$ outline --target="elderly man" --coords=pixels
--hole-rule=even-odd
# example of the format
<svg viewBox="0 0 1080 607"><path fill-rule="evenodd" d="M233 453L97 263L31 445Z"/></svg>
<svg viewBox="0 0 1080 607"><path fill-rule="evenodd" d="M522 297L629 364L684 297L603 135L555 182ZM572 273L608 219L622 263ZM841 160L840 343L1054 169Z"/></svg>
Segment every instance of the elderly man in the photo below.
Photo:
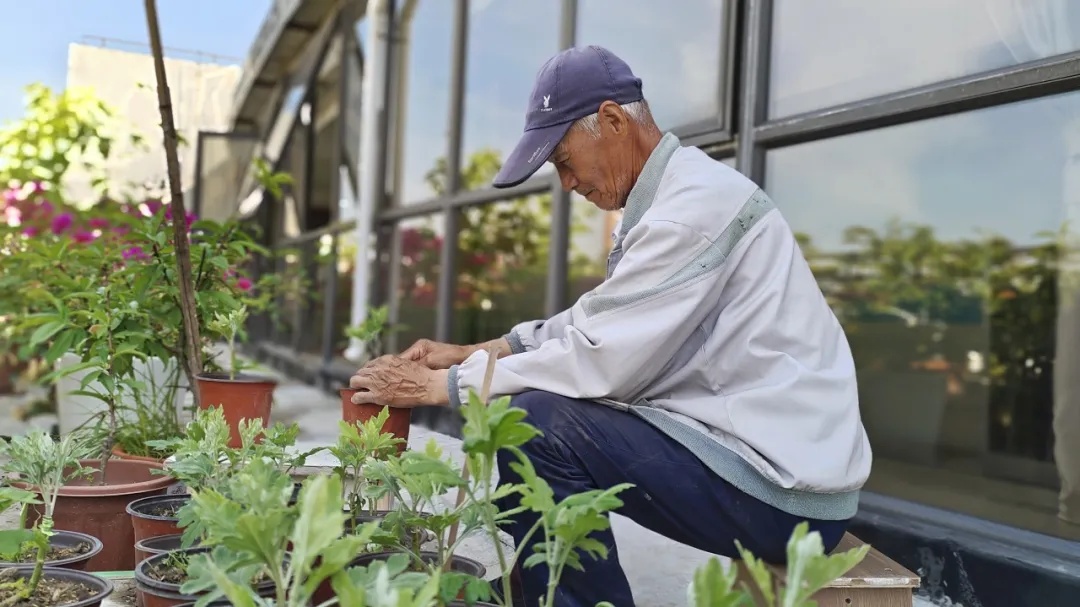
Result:
<svg viewBox="0 0 1080 607"><path fill-rule="evenodd" d="M797 524L806 520L831 550L840 539L857 508L860 489L870 472L871 452L859 415L855 369L845 334L827 304L784 218L764 192L741 174L657 129L642 93L642 83L622 60L601 47L567 49L549 60L539 72L527 109L525 133L494 181L496 188L521 184L545 162L552 162L565 189L575 191L603 210L622 212L604 282L555 317L519 324L495 342L501 347L490 392L508 396L544 434L523 447L526 454L559 498L585 490L632 482L620 513L669 538L717 554L736 557L735 540L769 562L784 562L786 541ZM380 358L356 373L351 385L366 389L356 400L397 406L458 405L483 382L489 344L462 346L421 340L399 356ZM556 605L589 607L604 599L620 607L634 604L610 531L597 536L612 550L607 561L585 560L585 571L565 571ZM521 571L523 592L532 601L543 593L547 572L539 567ZM509 530L518 542L533 521L516 520ZM501 481L517 480L505 461L500 463Z"/></svg>

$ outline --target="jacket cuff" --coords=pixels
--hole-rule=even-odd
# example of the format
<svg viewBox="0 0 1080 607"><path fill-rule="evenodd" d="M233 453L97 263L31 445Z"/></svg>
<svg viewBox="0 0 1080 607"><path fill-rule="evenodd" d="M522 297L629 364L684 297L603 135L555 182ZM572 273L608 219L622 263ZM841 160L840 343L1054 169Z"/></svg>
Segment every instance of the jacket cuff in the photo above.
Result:
<svg viewBox="0 0 1080 607"><path fill-rule="evenodd" d="M504 337L510 346L511 354L520 354L526 352L526 348L516 330L512 330L504 336Z"/></svg>
<svg viewBox="0 0 1080 607"><path fill-rule="evenodd" d="M458 410L462 404L460 397L458 375L459 365L454 365L449 368L447 376L447 385L449 405L452 410Z"/></svg>

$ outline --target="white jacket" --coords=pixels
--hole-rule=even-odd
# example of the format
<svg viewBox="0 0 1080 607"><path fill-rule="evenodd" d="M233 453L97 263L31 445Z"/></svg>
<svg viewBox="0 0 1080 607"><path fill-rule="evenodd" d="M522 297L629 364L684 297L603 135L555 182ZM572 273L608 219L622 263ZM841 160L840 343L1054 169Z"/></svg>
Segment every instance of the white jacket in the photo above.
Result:
<svg viewBox="0 0 1080 607"><path fill-rule="evenodd" d="M667 133L652 154L630 194L608 264L607 279L565 311L549 319L519 324L506 336L515 354L498 361L491 386L492 397L539 389L574 398L595 399L637 414L694 452L707 466L739 489L795 516L840 521L856 514L859 491L870 473L871 451L860 417L853 359L843 329L831 311L781 212L755 183L694 147L682 147L676 137ZM450 404L465 402L469 390L480 391L487 360L482 350L449 371Z"/></svg>

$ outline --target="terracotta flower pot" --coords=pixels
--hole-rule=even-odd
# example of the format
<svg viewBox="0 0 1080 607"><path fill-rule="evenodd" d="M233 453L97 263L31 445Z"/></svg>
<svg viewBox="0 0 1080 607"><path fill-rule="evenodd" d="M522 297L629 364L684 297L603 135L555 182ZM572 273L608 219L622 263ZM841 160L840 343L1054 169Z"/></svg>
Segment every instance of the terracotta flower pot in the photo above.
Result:
<svg viewBox="0 0 1080 607"><path fill-rule="evenodd" d="M230 429L229 447L241 447L239 428L240 421L244 419L259 419L264 427L269 425L273 396L278 381L270 377L240 374L231 380L227 373L211 374L201 374L196 378L199 395L200 408L221 407Z"/></svg>
<svg viewBox="0 0 1080 607"><path fill-rule="evenodd" d="M119 459L148 462L153 463L163 463L165 458L158 458L145 456L133 455L128 453L119 445L115 445L111 451L113 456Z"/></svg>
<svg viewBox="0 0 1080 607"><path fill-rule="evenodd" d="M92 595L80 601L60 603L47 603L59 607L99 607L102 603L114 591L114 586L109 580L87 573L70 569L46 567L43 572L41 582L43 586L50 580L59 580L77 583L93 589ZM29 581L33 571L33 565L28 566L21 566L14 569L14 576ZM20 601L19 605L26 604Z"/></svg>
<svg viewBox="0 0 1080 607"><path fill-rule="evenodd" d="M410 429L412 408L405 408L387 407L370 404L355 404L350 401L352 397L359 390L348 388L339 389L342 405L342 419L347 422L357 424L363 424L368 420L379 415L385 409L389 409L389 416L384 424L382 431L390 434L405 441L398 445L399 454L406 449Z"/></svg>
<svg viewBox="0 0 1080 607"><path fill-rule="evenodd" d="M50 547L63 549L82 548L63 558L45 560L45 566L49 567L76 570L85 570L88 563L93 557L102 551L104 544L97 538L83 533L54 529L54 534L49 539ZM20 567L32 563L20 562L0 562L0 569L6 569L12 567Z"/></svg>
<svg viewBox="0 0 1080 607"><path fill-rule="evenodd" d="M175 513L180 508L190 501L190 495L158 495L138 499L133 501L126 506L126 512L130 515L134 531L134 538L136 543L145 539L161 536L183 533L178 524L179 520Z"/></svg>
<svg viewBox="0 0 1080 607"><path fill-rule="evenodd" d="M126 509L128 503L138 498L163 494L174 481L170 476L152 473L163 468L162 464L128 460L110 459L106 467L105 482L101 483L100 460L81 460L83 466L94 470L93 476L80 478L59 489L54 516L55 528L83 533L100 539L104 547L86 566L86 571L107 571L130 570L135 566L134 529ZM33 505L26 522L30 526L36 524L42 513L41 505Z"/></svg>

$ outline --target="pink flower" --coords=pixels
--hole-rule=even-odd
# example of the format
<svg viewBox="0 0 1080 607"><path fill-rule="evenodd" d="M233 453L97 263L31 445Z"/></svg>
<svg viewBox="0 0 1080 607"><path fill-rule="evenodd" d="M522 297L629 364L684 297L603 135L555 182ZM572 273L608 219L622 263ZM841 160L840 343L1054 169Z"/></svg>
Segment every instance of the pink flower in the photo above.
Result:
<svg viewBox="0 0 1080 607"><path fill-rule="evenodd" d="M34 181L33 186L32 193L37 194L44 193L45 189L41 181Z"/></svg>
<svg viewBox="0 0 1080 607"><path fill-rule="evenodd" d="M244 277L240 277L236 282L236 287L245 292L250 290L253 285L250 279Z"/></svg>
<svg viewBox="0 0 1080 607"><path fill-rule="evenodd" d="M118 226L113 229L114 234L118 236L123 236L129 233L131 229L129 226L125 226L121 225L123 226Z"/></svg>
<svg viewBox="0 0 1080 607"><path fill-rule="evenodd" d="M25 237L35 237L38 233L38 228L31 226L27 226L22 232Z"/></svg>
<svg viewBox="0 0 1080 607"><path fill-rule="evenodd" d="M88 223L90 227L97 229L102 229L108 227L108 221L103 218L95 217L90 219L89 219Z"/></svg>
<svg viewBox="0 0 1080 607"><path fill-rule="evenodd" d="M5 190L3 194L3 198L8 204L18 201L18 194L16 190L8 188L10 189Z"/></svg>
<svg viewBox="0 0 1080 607"><path fill-rule="evenodd" d="M148 257L146 253L138 246L133 246L124 250L121 254L123 259L128 260L134 259L137 260L142 260Z"/></svg>
<svg viewBox="0 0 1080 607"><path fill-rule="evenodd" d="M77 242L81 243L85 243L92 242L96 238L93 233L85 230L80 229L75 231L73 235L73 239Z"/></svg>
<svg viewBox="0 0 1080 607"><path fill-rule="evenodd" d="M63 213L53 218L51 225L52 234L61 234L70 227L73 221L71 214L67 213Z"/></svg>
<svg viewBox="0 0 1080 607"><path fill-rule="evenodd" d="M43 215L48 216L53 213L54 209L53 205L49 201L44 201L39 204L40 211Z"/></svg>

